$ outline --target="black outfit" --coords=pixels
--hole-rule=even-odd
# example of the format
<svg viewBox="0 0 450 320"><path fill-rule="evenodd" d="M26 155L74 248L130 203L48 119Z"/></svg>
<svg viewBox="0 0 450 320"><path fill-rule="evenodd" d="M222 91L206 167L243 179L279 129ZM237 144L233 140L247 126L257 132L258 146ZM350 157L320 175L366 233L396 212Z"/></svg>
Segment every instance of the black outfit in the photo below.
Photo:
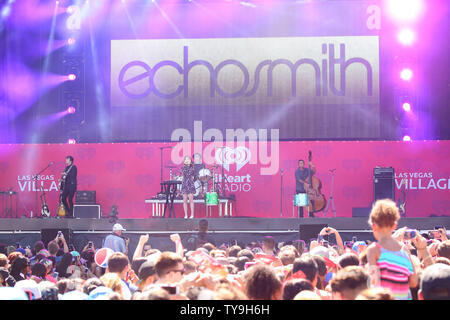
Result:
<svg viewBox="0 0 450 320"><path fill-rule="evenodd" d="M206 184L206 182L202 181L199 180L199 173L201 170L206 168L204 163L196 164L194 163L195 178L194 177L195 181L199 181L201 185L202 191Z"/></svg>
<svg viewBox="0 0 450 320"><path fill-rule="evenodd" d="M66 167L64 171L67 173L62 194L62 201L64 206L66 210L66 217L73 218L73 201L77 188L77 168L74 164Z"/></svg>
<svg viewBox="0 0 450 320"><path fill-rule="evenodd" d="M309 182L309 177L311 173L311 172L315 173L315 170L310 170L309 168L305 168L301 169L299 168L295 171L296 189L296 194L301 193L306 193L306 191L304 187L304 183L299 181L299 179L300 179L305 182ZM299 217L303 217L303 207L298 207L299 211ZM310 217L314 217L313 213L311 211L309 214Z"/></svg>
<svg viewBox="0 0 450 320"><path fill-rule="evenodd" d="M197 164L194 163L193 166L194 166L195 174L195 178L198 179L199 177L199 172L206 167L205 166L203 163Z"/></svg>

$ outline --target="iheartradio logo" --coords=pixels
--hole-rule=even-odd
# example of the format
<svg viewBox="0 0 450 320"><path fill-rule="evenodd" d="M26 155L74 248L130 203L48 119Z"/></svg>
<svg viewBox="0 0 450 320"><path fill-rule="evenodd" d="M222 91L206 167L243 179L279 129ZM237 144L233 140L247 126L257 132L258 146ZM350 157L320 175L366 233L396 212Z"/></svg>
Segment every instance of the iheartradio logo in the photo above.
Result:
<svg viewBox="0 0 450 320"><path fill-rule="evenodd" d="M223 165L224 169L228 171L230 170L230 165L236 164L236 173L241 169L250 161L251 157L251 152L248 148L240 146L234 149L227 147L221 148L217 150L215 154L215 158L218 164Z"/></svg>
<svg viewBox="0 0 450 320"><path fill-rule="evenodd" d="M185 156L191 157L194 153L200 154L204 164L209 166L214 165L222 165L229 172L231 165L236 165L236 171L239 171L248 164L253 165L260 164L260 175L274 175L278 173L279 167L279 129L270 129L270 137L267 129L258 129L250 128L246 130L242 129L227 129L223 132L216 128L209 128L203 131L203 125L202 121L194 121L193 134L190 130L183 128L176 129L172 132L171 141L178 143L172 147L171 158L172 163L176 165L182 164ZM205 146L203 141L212 141Z"/></svg>

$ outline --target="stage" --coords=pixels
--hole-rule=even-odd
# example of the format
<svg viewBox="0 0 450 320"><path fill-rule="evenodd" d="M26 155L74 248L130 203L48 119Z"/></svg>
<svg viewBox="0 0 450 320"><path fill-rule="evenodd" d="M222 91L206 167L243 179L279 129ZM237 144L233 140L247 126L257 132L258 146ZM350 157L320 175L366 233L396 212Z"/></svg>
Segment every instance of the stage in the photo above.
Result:
<svg viewBox="0 0 450 320"><path fill-rule="evenodd" d="M208 218L209 234L218 246L224 243L228 244L234 240L241 244L245 244L255 241L260 241L266 235L272 235L277 242L287 242L299 239L308 240L317 236L317 232L325 225L335 228L340 232L343 241L350 241L353 236L357 236L358 240L374 240L367 217L349 218L263 218L229 217L227 218ZM41 238L41 230L52 229L47 232L56 234L59 229L66 233L70 238L76 250L82 250L89 240L93 240L96 248L100 248L104 237L112 231L112 223L106 218L99 219L23 218L21 219L1 219L0 230L0 242L9 245L14 245L18 242L23 246L32 245ZM150 237L149 243L155 248L162 250L174 250L174 246L168 236L173 233L179 233L186 248L189 248L190 238L197 233L199 219L165 218L150 218L148 219L119 219L118 222L122 224L125 229L124 235L130 238L129 254L131 258L136 247L140 235L148 233ZM450 229L450 217L434 217L430 218L402 218L399 222L399 227L407 226L419 230L422 234L438 225ZM329 240L334 243L334 236Z"/></svg>

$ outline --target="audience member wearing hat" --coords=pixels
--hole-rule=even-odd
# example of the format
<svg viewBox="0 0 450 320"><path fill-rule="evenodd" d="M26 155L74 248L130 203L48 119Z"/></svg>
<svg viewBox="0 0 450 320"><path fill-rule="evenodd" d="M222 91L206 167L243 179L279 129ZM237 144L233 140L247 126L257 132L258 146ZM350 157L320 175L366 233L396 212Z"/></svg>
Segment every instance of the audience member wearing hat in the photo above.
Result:
<svg viewBox="0 0 450 320"><path fill-rule="evenodd" d="M127 254L128 250L128 241L123 238L125 237L122 237L122 231L126 231L121 224L117 223L113 225L112 233L105 238L103 247L112 249L115 252L120 252L126 254Z"/></svg>
<svg viewBox="0 0 450 320"><path fill-rule="evenodd" d="M143 263L139 269L138 276L139 280L137 284L139 290L142 291L148 286L154 283L156 279L155 261L153 259L147 261Z"/></svg>

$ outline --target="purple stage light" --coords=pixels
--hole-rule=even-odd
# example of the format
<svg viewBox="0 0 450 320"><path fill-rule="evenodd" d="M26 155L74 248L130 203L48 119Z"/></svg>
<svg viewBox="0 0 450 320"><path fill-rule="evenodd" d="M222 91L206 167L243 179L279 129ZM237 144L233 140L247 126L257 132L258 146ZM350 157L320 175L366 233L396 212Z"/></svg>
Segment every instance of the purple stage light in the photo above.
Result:
<svg viewBox="0 0 450 320"><path fill-rule="evenodd" d="M403 141L411 141L411 137L409 135L405 135L404 137L403 135Z"/></svg>
<svg viewBox="0 0 450 320"><path fill-rule="evenodd" d="M76 140L72 138L71 138L69 139L68 139L67 143L70 144L76 144Z"/></svg>
<svg viewBox="0 0 450 320"><path fill-rule="evenodd" d="M400 75L401 79L406 81L410 81L412 78L413 74L412 70L408 68L405 68L401 70Z"/></svg>
<svg viewBox="0 0 450 320"><path fill-rule="evenodd" d="M70 114L74 114L76 111L75 107L71 106L70 105L67 109L67 113Z"/></svg>
<svg viewBox="0 0 450 320"><path fill-rule="evenodd" d="M69 74L67 77L67 78L69 81L73 81L77 79L75 78L77 78L75 74Z"/></svg>
<svg viewBox="0 0 450 320"><path fill-rule="evenodd" d="M423 9L423 0L388 0L387 5L387 10L391 17L396 20L405 22L408 21L413 21L419 17Z"/></svg>
<svg viewBox="0 0 450 320"><path fill-rule="evenodd" d="M404 45L410 45L414 42L415 38L415 36L414 32L410 29L403 29L398 33L397 38L400 43Z"/></svg>
<svg viewBox="0 0 450 320"><path fill-rule="evenodd" d="M411 107L410 103L406 102L402 104L402 107L404 111L409 112L411 111Z"/></svg>

